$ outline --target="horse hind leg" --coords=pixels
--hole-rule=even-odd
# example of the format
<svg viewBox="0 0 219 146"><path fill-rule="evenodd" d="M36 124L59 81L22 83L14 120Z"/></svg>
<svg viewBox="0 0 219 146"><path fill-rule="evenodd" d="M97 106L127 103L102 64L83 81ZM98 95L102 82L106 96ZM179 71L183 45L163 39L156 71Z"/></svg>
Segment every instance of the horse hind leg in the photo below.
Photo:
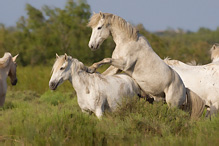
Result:
<svg viewBox="0 0 219 146"><path fill-rule="evenodd" d="M206 111L205 118L209 118L211 121L211 111L209 106L206 106L207 110Z"/></svg>
<svg viewBox="0 0 219 146"><path fill-rule="evenodd" d="M169 78L171 82L166 88L164 91L166 98L165 96L166 100L166 101L169 107L176 107L181 108L183 104L186 100L186 89L183 83L183 82L178 74L173 70L172 69L171 78Z"/></svg>
<svg viewBox="0 0 219 146"><path fill-rule="evenodd" d="M139 98L139 99L143 99L150 103L151 104L153 104L154 100L153 96L147 94L141 89L140 88L140 93L137 94Z"/></svg>
<svg viewBox="0 0 219 146"><path fill-rule="evenodd" d="M165 91L165 96L166 102L169 107L175 107L180 108L186 100L186 92L185 88L183 84L182 84L178 86L176 86L170 85L167 91Z"/></svg>

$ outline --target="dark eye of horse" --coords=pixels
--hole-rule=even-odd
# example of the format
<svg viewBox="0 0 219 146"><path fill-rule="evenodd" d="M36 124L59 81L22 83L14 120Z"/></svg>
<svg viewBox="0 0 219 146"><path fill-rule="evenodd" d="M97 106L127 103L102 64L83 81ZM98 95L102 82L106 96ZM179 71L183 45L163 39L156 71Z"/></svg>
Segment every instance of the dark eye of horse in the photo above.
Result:
<svg viewBox="0 0 219 146"><path fill-rule="evenodd" d="M60 70L64 70L64 67L61 67Z"/></svg>
<svg viewBox="0 0 219 146"><path fill-rule="evenodd" d="M103 27L99 27L97 29L99 30Z"/></svg>

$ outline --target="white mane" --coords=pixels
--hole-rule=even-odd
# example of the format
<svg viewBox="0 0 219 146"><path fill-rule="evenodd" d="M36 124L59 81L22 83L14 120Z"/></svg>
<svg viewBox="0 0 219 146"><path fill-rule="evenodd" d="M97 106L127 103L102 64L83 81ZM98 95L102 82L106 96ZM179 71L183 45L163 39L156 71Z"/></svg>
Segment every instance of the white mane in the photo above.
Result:
<svg viewBox="0 0 219 146"><path fill-rule="evenodd" d="M9 63L12 57L10 53L8 52L7 51L1 59L0 57L0 68L2 68L6 67Z"/></svg>
<svg viewBox="0 0 219 146"><path fill-rule="evenodd" d="M103 13L105 17L105 21L104 25L110 25L114 27L117 27L125 32L127 36L135 40L137 39L138 35L138 30L122 18L113 14L107 13ZM101 18L100 14L98 13L95 14L91 17L89 22L88 25L88 26L92 28L96 26Z"/></svg>
<svg viewBox="0 0 219 146"><path fill-rule="evenodd" d="M60 55L62 56L59 56L56 60L54 64L51 73L52 71L52 73L58 69L64 64L65 60L65 55ZM68 56L67 59L68 60L72 61L74 63L78 65L76 65L77 67L75 68L82 70L87 71L87 67L81 62L76 59L71 57L72 56Z"/></svg>
<svg viewBox="0 0 219 146"><path fill-rule="evenodd" d="M176 60L170 60L172 59L168 57L167 56L164 60L165 63L169 65L179 65L180 61Z"/></svg>

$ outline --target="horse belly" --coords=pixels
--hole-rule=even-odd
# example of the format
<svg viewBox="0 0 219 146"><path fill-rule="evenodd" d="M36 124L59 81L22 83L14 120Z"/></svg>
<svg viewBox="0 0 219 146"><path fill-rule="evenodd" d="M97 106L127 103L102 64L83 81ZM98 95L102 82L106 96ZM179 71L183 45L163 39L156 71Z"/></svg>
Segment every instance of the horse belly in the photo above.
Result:
<svg viewBox="0 0 219 146"><path fill-rule="evenodd" d="M110 108L112 108L112 110L116 108L118 103L119 103L124 99L131 98L138 94L139 90L138 86L131 77L130 77L126 75L121 74L113 76L113 81L112 79L110 83L109 81L108 89L109 88L105 93L107 94L107 100Z"/></svg>
<svg viewBox="0 0 219 146"><path fill-rule="evenodd" d="M132 75L132 76L136 81L137 83L141 88L144 92L149 93L153 95L157 95L162 94L169 83L170 82L169 77L170 76L165 77L165 75L161 75L160 73L148 73L144 71L140 71L142 72L134 72Z"/></svg>

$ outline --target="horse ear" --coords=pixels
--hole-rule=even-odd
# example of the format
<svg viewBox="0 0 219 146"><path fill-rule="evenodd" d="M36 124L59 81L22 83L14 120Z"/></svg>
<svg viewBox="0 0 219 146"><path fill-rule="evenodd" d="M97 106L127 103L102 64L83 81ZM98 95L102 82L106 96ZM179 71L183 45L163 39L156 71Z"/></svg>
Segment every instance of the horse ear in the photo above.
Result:
<svg viewBox="0 0 219 146"><path fill-rule="evenodd" d="M12 58L13 62L15 62L16 58L20 55L18 54Z"/></svg>
<svg viewBox="0 0 219 146"><path fill-rule="evenodd" d="M59 56L56 52L56 57L58 60Z"/></svg>
<svg viewBox="0 0 219 146"><path fill-rule="evenodd" d="M99 13L102 19L106 18L105 17L104 12L103 14L100 10L100 13Z"/></svg>
<svg viewBox="0 0 219 146"><path fill-rule="evenodd" d="M216 49L216 45L214 43L213 48L214 51Z"/></svg>
<svg viewBox="0 0 219 146"><path fill-rule="evenodd" d="M66 53L65 54L65 60L67 60L67 56L68 57Z"/></svg>
<svg viewBox="0 0 219 146"><path fill-rule="evenodd" d="M96 14L93 10L93 15Z"/></svg>

